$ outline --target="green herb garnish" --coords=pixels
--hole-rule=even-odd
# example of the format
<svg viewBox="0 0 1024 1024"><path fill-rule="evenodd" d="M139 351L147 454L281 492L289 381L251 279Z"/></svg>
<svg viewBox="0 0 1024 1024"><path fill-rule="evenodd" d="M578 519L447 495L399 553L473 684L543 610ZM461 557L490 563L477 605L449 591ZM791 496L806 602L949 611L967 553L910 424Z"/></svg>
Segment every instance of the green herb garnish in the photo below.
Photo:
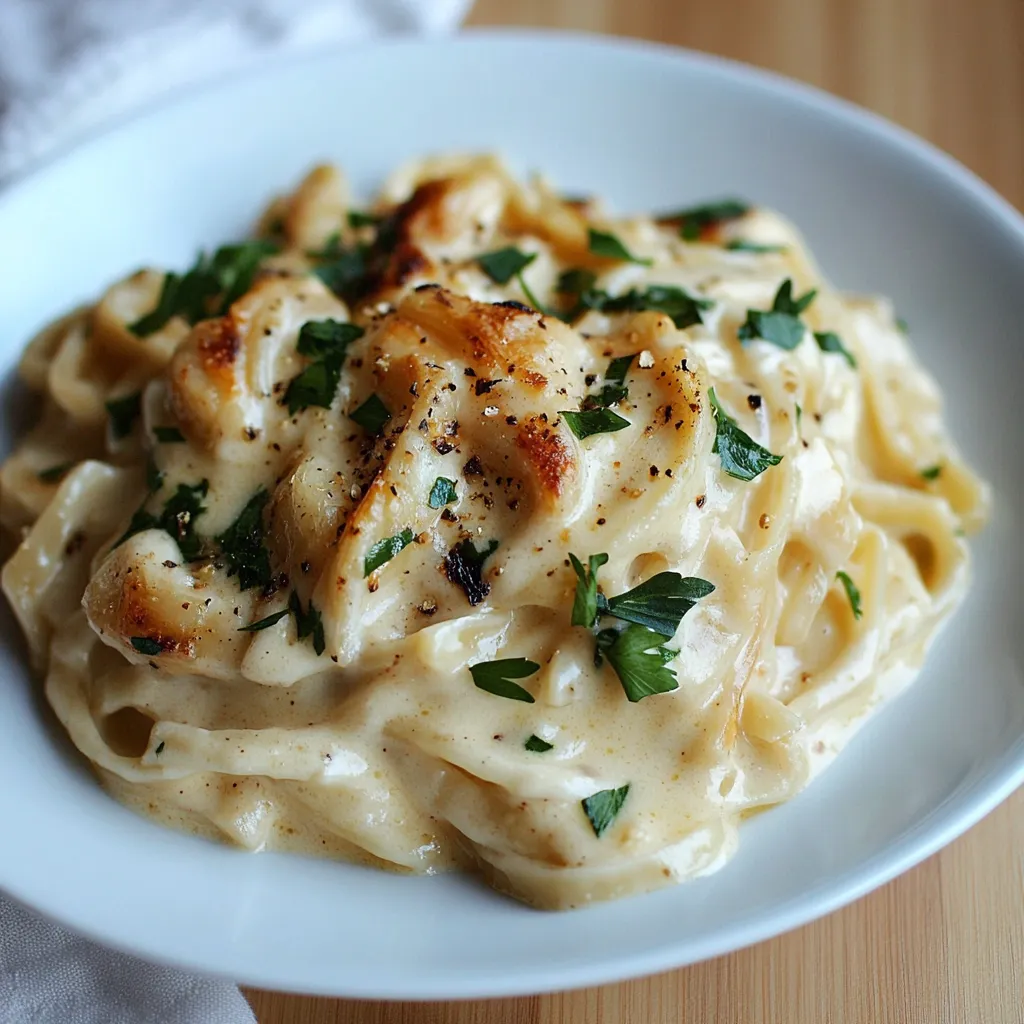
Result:
<svg viewBox="0 0 1024 1024"><path fill-rule="evenodd" d="M608 615L643 626L666 637L673 637L682 619L699 600L710 595L715 589L713 584L700 578L682 577L679 573L667 571L657 574L631 590L608 599L598 592L596 598L597 612L602 615Z"/></svg>
<svg viewBox="0 0 1024 1024"><path fill-rule="evenodd" d="M604 383L600 391L585 397L582 404L584 410L599 408L605 408L615 404L627 397L628 390L624 383L628 371L636 355L629 355L612 359L604 375Z"/></svg>
<svg viewBox="0 0 1024 1024"><path fill-rule="evenodd" d="M73 463L64 463L52 466L37 473L37 478L41 481L47 483L55 483L62 479L74 465Z"/></svg>
<svg viewBox="0 0 1024 1024"><path fill-rule="evenodd" d="M153 428L153 435L159 443L184 443L186 439L179 428L172 426L157 426Z"/></svg>
<svg viewBox="0 0 1024 1024"><path fill-rule="evenodd" d="M839 335L834 332L814 332L814 337L819 347L823 352L839 354L846 360L851 369L856 369L857 365L856 359L843 343Z"/></svg>
<svg viewBox="0 0 1024 1024"><path fill-rule="evenodd" d="M680 236L689 241L697 240L704 229L712 228L723 222L740 218L749 212L750 206L744 201L733 199L725 199L719 201L693 206L659 218L662 221L678 221L680 225Z"/></svg>
<svg viewBox="0 0 1024 1024"><path fill-rule="evenodd" d="M289 614L289 608L285 608L266 617L243 627L241 627L236 631L247 632L261 631L274 625Z"/></svg>
<svg viewBox="0 0 1024 1024"><path fill-rule="evenodd" d="M598 608L597 570L608 562L608 556L605 552L588 556L588 566L585 570L577 556L570 552L568 557L577 576L577 582L570 624L590 628L596 623Z"/></svg>
<svg viewBox="0 0 1024 1024"><path fill-rule="evenodd" d="M289 383L284 399L291 415L310 406L329 408L333 401L341 374L348 346L363 335L363 329L355 324L326 319L319 321L306 321L300 330L296 347L299 353L314 360Z"/></svg>
<svg viewBox="0 0 1024 1024"><path fill-rule="evenodd" d="M351 419L373 436L380 435L384 426L392 416L378 395L374 393L361 405L349 415Z"/></svg>
<svg viewBox="0 0 1024 1024"><path fill-rule="evenodd" d="M365 288L369 272L369 263L371 247L364 243L359 243L349 250L341 247L339 235L335 235L330 239L322 250L306 253L310 258L319 262L312 272L329 290L349 302L357 298Z"/></svg>
<svg viewBox="0 0 1024 1024"><path fill-rule="evenodd" d="M414 540L414 535L411 529L407 527L399 533L392 536L378 541L372 545L364 559L364 579L392 559Z"/></svg>
<svg viewBox="0 0 1024 1024"><path fill-rule="evenodd" d="M936 464L920 471L921 477L927 481L935 481L941 474L943 468L941 464Z"/></svg>
<svg viewBox="0 0 1024 1024"><path fill-rule="evenodd" d="M307 610L303 610L302 603L296 591L290 593L288 609L295 617L297 638L301 640L311 635L314 650L317 656L322 655L325 649L325 637L321 614L314 606L311 599Z"/></svg>
<svg viewBox="0 0 1024 1024"><path fill-rule="evenodd" d="M104 404L109 416L112 436L116 439L120 439L131 433L135 421L141 413L141 393L137 392L118 398L109 400Z"/></svg>
<svg viewBox="0 0 1024 1024"><path fill-rule="evenodd" d="M161 741L156 747L154 752L157 757L162 753L166 746L165 741Z"/></svg>
<svg viewBox="0 0 1024 1024"><path fill-rule="evenodd" d="M678 681L673 671L665 666L679 653L664 646L665 636L644 626L632 624L621 630L610 628L601 630L596 637L597 648L594 661L599 665L606 657L619 679L629 702L637 702L649 696L672 691L678 688Z"/></svg>
<svg viewBox="0 0 1024 1024"><path fill-rule="evenodd" d="M265 239L219 247L211 258L201 252L195 264L183 276L166 274L156 308L128 327L136 336L144 337L160 329L175 315L183 316L191 325L210 316L223 315L237 299L248 291L262 260L278 251L278 247Z"/></svg>
<svg viewBox="0 0 1024 1024"><path fill-rule="evenodd" d="M168 499L158 520L154 525L167 531L177 542L185 561L192 561L200 556L202 549L202 542L195 530L195 520L207 510L200 500L207 495L209 487L208 481L204 479L197 485L179 484L174 494Z"/></svg>
<svg viewBox="0 0 1024 1024"><path fill-rule="evenodd" d="M157 656L164 652L161 644L151 638L137 636L130 638L130 642L134 649L140 653L149 656Z"/></svg>
<svg viewBox="0 0 1024 1024"><path fill-rule="evenodd" d="M539 671L541 665L524 658L512 658L479 663L469 666L475 685L481 689L498 696L534 704L535 699L532 694L512 680L529 677Z"/></svg>
<svg viewBox="0 0 1024 1024"><path fill-rule="evenodd" d="M780 463L783 457L772 453L752 440L723 409L717 399L714 388L708 392L716 422L716 437L712 451L720 455L723 470L729 475L744 481L751 481L767 469Z"/></svg>
<svg viewBox="0 0 1024 1024"><path fill-rule="evenodd" d="M861 596L860 592L849 575L844 571L838 571L835 576L841 583L844 588L852 610L855 619L859 619L862 617Z"/></svg>
<svg viewBox="0 0 1024 1024"><path fill-rule="evenodd" d="M505 285L536 259L536 253L525 253L513 246L500 249L477 256L476 261L481 268L496 284Z"/></svg>
<svg viewBox="0 0 1024 1024"><path fill-rule="evenodd" d="M525 742L524 746L526 750L533 752L546 752L552 750L554 745L542 739L533 733Z"/></svg>
<svg viewBox="0 0 1024 1024"><path fill-rule="evenodd" d="M558 414L563 417L573 433L578 439L582 440L594 434L616 432L630 426L630 422L610 409L600 408L599 409L575 411L562 411Z"/></svg>
<svg viewBox="0 0 1024 1024"><path fill-rule="evenodd" d="M347 212L347 220L350 227L354 229L365 227L375 227L379 223L380 217L363 211L352 209Z"/></svg>
<svg viewBox="0 0 1024 1024"><path fill-rule="evenodd" d="M591 253L602 258L629 262L645 266L653 265L653 259L636 257L629 251L616 235L590 228L588 232L588 248Z"/></svg>
<svg viewBox="0 0 1024 1024"><path fill-rule="evenodd" d="M767 311L748 309L746 322L739 328L738 337L742 342L760 338L786 350L793 350L803 338L806 328L800 317L813 301L817 293L816 288L795 299L792 294L793 282L788 277L781 284L774 298L771 310Z"/></svg>
<svg viewBox="0 0 1024 1024"><path fill-rule="evenodd" d="M431 509L439 509L457 500L456 481L439 476L434 482L428 498L428 504Z"/></svg>
<svg viewBox="0 0 1024 1024"><path fill-rule="evenodd" d="M263 530L262 513L271 494L264 488L260 488L248 501L234 522L215 539L228 564L228 577L237 574L240 590L245 591L256 586L266 587L271 582L272 576L269 552L263 542Z"/></svg>
<svg viewBox="0 0 1024 1024"><path fill-rule="evenodd" d="M764 244L752 242L744 239L734 239L727 242L725 248L728 250L759 254L781 253L786 251L786 247L778 244Z"/></svg>
<svg viewBox="0 0 1024 1024"><path fill-rule="evenodd" d="M619 813L629 793L631 785L627 784L617 789L602 790L582 800L581 805L590 823L596 837L600 838L605 831L609 828Z"/></svg>
<svg viewBox="0 0 1024 1024"><path fill-rule="evenodd" d="M903 317L897 317L895 320L895 324L898 330L905 335L908 335L910 330L908 322Z"/></svg>

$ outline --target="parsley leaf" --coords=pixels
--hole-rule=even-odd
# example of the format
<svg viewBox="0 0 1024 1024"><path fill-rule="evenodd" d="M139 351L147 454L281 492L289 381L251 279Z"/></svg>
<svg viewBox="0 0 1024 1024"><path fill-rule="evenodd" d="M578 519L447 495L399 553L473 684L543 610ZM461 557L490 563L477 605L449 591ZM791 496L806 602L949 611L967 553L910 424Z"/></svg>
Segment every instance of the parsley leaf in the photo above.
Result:
<svg viewBox="0 0 1024 1024"><path fill-rule="evenodd" d="M174 494L168 499L158 520L152 525L163 529L177 541L184 560L192 561L198 558L202 550L202 542L195 530L195 520L207 510L200 499L207 495L209 487L208 481L204 479L197 485L179 484Z"/></svg>
<svg viewBox="0 0 1024 1024"><path fill-rule="evenodd" d="M160 443L184 443L186 439L178 427L170 426L154 426L153 433L156 439Z"/></svg>
<svg viewBox="0 0 1024 1024"><path fill-rule="evenodd" d="M725 199L683 209L673 214L660 217L660 221L678 221L680 225L680 236L689 241L697 240L705 229L713 228L723 222L740 218L749 212L750 206L745 201L734 199Z"/></svg>
<svg viewBox="0 0 1024 1024"><path fill-rule="evenodd" d="M525 741L524 746L526 750L540 753L550 751L554 745L533 734Z"/></svg>
<svg viewBox="0 0 1024 1024"><path fill-rule="evenodd" d="M642 625L632 624L620 631L613 628L601 630L597 635L597 649L595 660L600 665L602 656L606 658L618 677L629 702L636 702L652 695L673 691L678 688L678 681L673 671L665 666L679 653L664 646L665 636Z"/></svg>
<svg viewBox="0 0 1024 1024"><path fill-rule="evenodd" d="M428 504L431 509L439 509L457 500L456 481L442 477L436 477L428 498Z"/></svg>
<svg viewBox="0 0 1024 1024"><path fill-rule="evenodd" d="M348 346L364 334L363 328L353 324L327 319L319 321L306 321L300 330L296 347L299 353L314 360L289 383L284 398L291 415L310 406L329 408L333 401L340 378Z"/></svg>
<svg viewBox="0 0 1024 1024"><path fill-rule="evenodd" d="M271 627L289 614L289 608L286 608L271 614L262 619L240 628L236 631L245 632L253 632L262 630Z"/></svg>
<svg viewBox="0 0 1024 1024"><path fill-rule="evenodd" d="M670 317L677 328L683 329L703 322L702 311L712 308L715 303L711 300L694 297L681 287L664 285L651 285L642 292L632 289L620 296L604 298L600 307L603 311L610 312L630 311L635 312L650 310L664 312Z"/></svg>
<svg viewBox="0 0 1024 1024"><path fill-rule="evenodd" d="M596 282L597 276L593 271L581 268L572 268L561 273L555 287L555 291L561 294L577 295L591 290Z"/></svg>
<svg viewBox="0 0 1024 1024"><path fill-rule="evenodd" d="M693 608L697 601L711 594L715 589L713 584L700 578L682 577L679 573L667 571L657 574L631 590L609 599L600 594L596 595L596 606L599 613L641 625L665 637L672 637L686 613Z"/></svg>
<svg viewBox="0 0 1024 1024"><path fill-rule="evenodd" d="M534 704L535 699L531 693L511 680L528 677L539 671L541 665L524 658L512 658L479 663L469 666L475 685L481 689L498 696Z"/></svg>
<svg viewBox="0 0 1024 1024"><path fill-rule="evenodd" d="M234 522L215 539L228 564L228 577L237 574L240 590L245 591L255 586L267 587L272 578L269 553L263 542L263 510L270 496L266 488L261 488L248 501Z"/></svg>
<svg viewBox="0 0 1024 1024"><path fill-rule="evenodd" d="M591 253L602 258L630 262L645 266L653 265L653 259L636 257L629 251L617 236L590 228L588 232L588 248Z"/></svg>
<svg viewBox="0 0 1024 1024"><path fill-rule="evenodd" d="M792 296L793 282L788 277L781 284L774 298L771 310L767 311L748 309L746 322L739 328L738 337L742 342L760 338L786 350L792 350L800 343L806 329L800 317L816 297L817 292L814 288L797 299Z"/></svg>
<svg viewBox="0 0 1024 1024"><path fill-rule="evenodd" d="M407 527L399 533L392 536L378 541L372 545L364 559L364 579L399 554L404 548L413 542L414 535L411 529Z"/></svg>
<svg viewBox="0 0 1024 1024"><path fill-rule="evenodd" d="M584 410L608 407L626 398L628 394L628 390L624 383L628 371L636 355L629 355L612 359L604 375L604 384L599 392L585 397L582 404Z"/></svg>
<svg viewBox="0 0 1024 1024"><path fill-rule="evenodd" d="M863 615L861 604L861 594L850 576L844 571L838 571L835 578L840 581L843 586L850 604L855 619L860 619Z"/></svg>
<svg viewBox="0 0 1024 1024"><path fill-rule="evenodd" d="M289 599L288 610L292 612L296 623L297 638L301 640L308 636L312 637L314 650L317 656L322 655L325 649L325 637L321 614L314 606L311 599L307 610L303 610L302 603L296 591L292 590Z"/></svg>
<svg viewBox="0 0 1024 1024"><path fill-rule="evenodd" d="M708 394L712 405L717 427L716 437L712 451L720 455L723 470L729 475L744 481L751 481L767 469L780 463L783 457L772 453L752 440L723 409L717 399L714 388L710 388Z"/></svg>
<svg viewBox="0 0 1024 1024"><path fill-rule="evenodd" d="M163 646L157 641L148 637L135 636L130 638L130 642L133 648L142 654L149 656L156 656L163 653Z"/></svg>
<svg viewBox="0 0 1024 1024"><path fill-rule="evenodd" d="M322 251L307 253L309 257L320 262L312 272L331 291L347 301L352 301L359 296L365 285L369 271L369 260L370 246L360 243L350 249L341 248L335 236Z"/></svg>
<svg viewBox="0 0 1024 1024"><path fill-rule="evenodd" d="M41 481L47 483L55 483L62 479L74 465L73 463L62 463L42 470L37 473L37 478Z"/></svg>
<svg viewBox="0 0 1024 1024"><path fill-rule="evenodd" d="M535 260L537 253L525 253L513 246L503 248L477 256L476 261L483 271L497 284L503 285L508 283L513 277L520 274L523 269Z"/></svg>
<svg viewBox="0 0 1024 1024"><path fill-rule="evenodd" d="M852 353L846 348L838 334L834 332L814 332L815 339L819 347L823 352L840 354L847 362L851 369L856 369L857 363Z"/></svg>
<svg viewBox="0 0 1024 1024"><path fill-rule="evenodd" d="M362 211L352 209L347 212L347 219L349 226L355 229L363 227L375 227L379 223L379 219L376 215Z"/></svg>
<svg viewBox="0 0 1024 1024"><path fill-rule="evenodd" d="M595 624L598 612L597 572L599 568L608 562L608 554L600 553L589 556L587 570L576 556L570 552L568 557L577 576L577 582L570 624L590 628Z"/></svg>
<svg viewBox="0 0 1024 1024"><path fill-rule="evenodd" d="M483 601L490 592L490 584L482 580L482 570L484 561L499 548L499 542L493 538L484 550L478 552L471 539L465 539L457 544L449 551L444 560L444 570L449 581L462 589L471 605L475 606Z"/></svg>
<svg viewBox="0 0 1024 1024"><path fill-rule="evenodd" d="M943 466L940 464L936 464L919 471L922 478L928 481L934 481L941 475ZM42 479L42 474L39 475Z"/></svg>
<svg viewBox="0 0 1024 1024"><path fill-rule="evenodd" d="M727 250L759 254L778 253L786 252L786 247L778 244L764 244L752 242L744 239L732 239L724 246Z"/></svg>
<svg viewBox="0 0 1024 1024"><path fill-rule="evenodd" d="M578 439L582 440L594 434L616 432L630 426L630 422L610 409L604 408L576 411L560 411L559 415L563 417L573 433Z"/></svg>
<svg viewBox="0 0 1024 1024"><path fill-rule="evenodd" d="M630 783L619 788L604 790L595 793L581 801L582 807L590 823L596 837L600 838L605 831L609 828L619 813L628 795L630 788Z"/></svg>
<svg viewBox="0 0 1024 1024"><path fill-rule="evenodd" d="M166 274L156 308L129 326L130 331L141 338L161 328L175 315L183 316L191 325L209 316L223 315L237 299L248 291L262 260L278 251L278 246L266 239L219 247L211 258L200 252L194 265L182 276Z"/></svg>
<svg viewBox="0 0 1024 1024"><path fill-rule="evenodd" d="M350 414L350 418L372 435L376 436L380 435L386 423L392 416L378 395L374 393L361 405Z"/></svg>
<svg viewBox="0 0 1024 1024"><path fill-rule="evenodd" d="M903 317L897 317L895 320L895 324L898 330L905 335L909 335L910 328L908 323Z"/></svg>
<svg viewBox="0 0 1024 1024"><path fill-rule="evenodd" d="M110 420L111 435L116 439L122 438L131 433L135 419L141 414L141 393L137 392L119 398L108 400L105 404Z"/></svg>

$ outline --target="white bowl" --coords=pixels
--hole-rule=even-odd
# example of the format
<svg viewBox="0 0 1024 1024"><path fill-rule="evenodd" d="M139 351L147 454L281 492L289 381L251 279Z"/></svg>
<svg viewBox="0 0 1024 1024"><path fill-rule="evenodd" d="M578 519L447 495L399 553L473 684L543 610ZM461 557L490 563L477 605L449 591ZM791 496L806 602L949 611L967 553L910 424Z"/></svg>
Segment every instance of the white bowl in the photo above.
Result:
<svg viewBox="0 0 1024 1024"><path fill-rule="evenodd" d="M0 351L9 374L26 338L48 318L144 262L184 267L198 248L242 235L269 194L290 185L313 160L338 160L367 193L395 163L425 151L501 149L519 169L542 168L569 191L596 190L624 209L664 208L735 193L781 209L800 225L829 276L846 289L888 292L912 327L917 350L945 387L953 433L997 490L995 521L976 544L976 585L914 686L871 721L832 768L800 797L744 826L739 853L720 873L673 889L559 916L526 909L463 877L404 878L337 863L280 855L254 856L164 830L123 809L104 794L46 713L9 618L0 649L0 884L19 899L91 935L144 956L223 973L256 985L349 996L435 998L505 995L594 984L682 965L764 939L839 907L914 865L970 826L1024 781L1020 512L1022 461L1024 223L1008 205L950 159L878 118L797 84L722 61L652 45L534 33L476 33L447 41L403 41L277 64L175 101L69 152L0 196L0 233L9 266L0 295Z"/></svg>

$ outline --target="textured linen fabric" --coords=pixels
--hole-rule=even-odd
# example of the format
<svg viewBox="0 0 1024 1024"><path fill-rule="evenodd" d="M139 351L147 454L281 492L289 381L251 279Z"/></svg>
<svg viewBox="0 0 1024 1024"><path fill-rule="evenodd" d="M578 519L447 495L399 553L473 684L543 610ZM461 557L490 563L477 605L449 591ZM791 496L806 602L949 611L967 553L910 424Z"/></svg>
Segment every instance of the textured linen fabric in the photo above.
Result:
<svg viewBox="0 0 1024 1024"><path fill-rule="evenodd" d="M102 125L183 88L245 69L268 57L366 40L382 34L442 32L456 27L472 0L0 0L0 184ZM235 984L155 965L101 947L33 914L0 892L0 1024L253 1024L253 1014Z"/></svg>

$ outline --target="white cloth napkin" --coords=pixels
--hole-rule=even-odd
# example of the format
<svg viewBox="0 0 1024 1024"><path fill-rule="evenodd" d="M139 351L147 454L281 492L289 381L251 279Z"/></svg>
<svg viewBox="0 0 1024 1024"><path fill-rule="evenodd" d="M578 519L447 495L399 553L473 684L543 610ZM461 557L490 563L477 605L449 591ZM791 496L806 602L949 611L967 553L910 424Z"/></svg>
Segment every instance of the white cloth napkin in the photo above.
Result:
<svg viewBox="0 0 1024 1024"><path fill-rule="evenodd" d="M456 27L472 0L0 0L0 183L99 126L181 88L238 71L268 56L372 38L383 33L437 33ZM98 946L32 914L0 893L0 1024L253 1024L253 1014L235 985L158 966Z"/></svg>

